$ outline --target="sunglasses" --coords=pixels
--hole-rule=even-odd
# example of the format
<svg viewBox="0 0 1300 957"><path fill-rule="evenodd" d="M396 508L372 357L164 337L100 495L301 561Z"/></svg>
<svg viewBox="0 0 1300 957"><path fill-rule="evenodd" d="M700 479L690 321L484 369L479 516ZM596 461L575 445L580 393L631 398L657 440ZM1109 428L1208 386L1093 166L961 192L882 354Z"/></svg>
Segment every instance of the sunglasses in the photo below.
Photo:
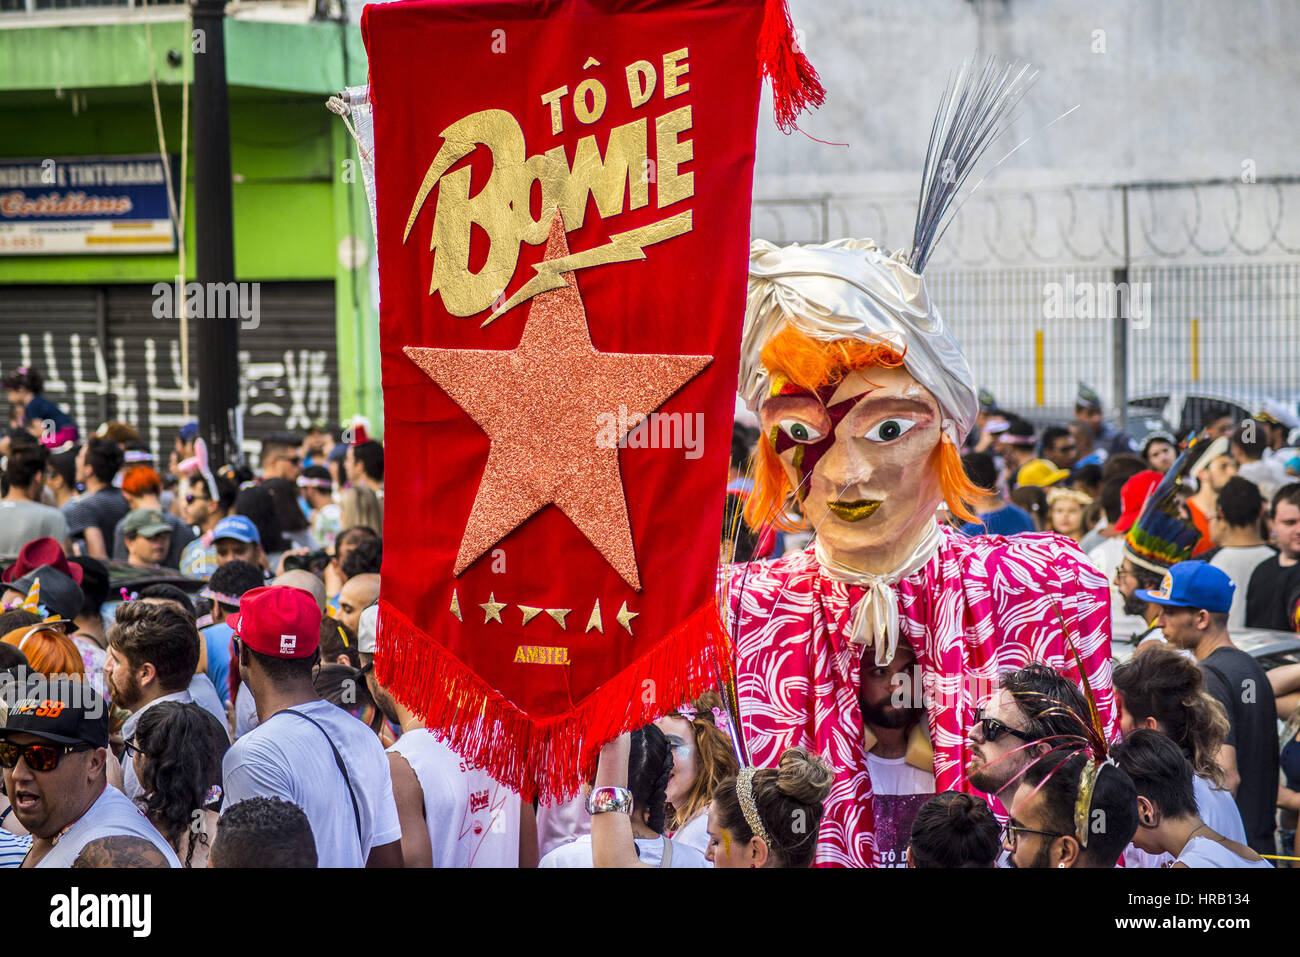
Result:
<svg viewBox="0 0 1300 957"><path fill-rule="evenodd" d="M983 709L977 709L974 727L981 727L983 736L987 742L991 743L995 742L1006 733L1026 742L1032 742L1035 738L1023 731L1013 728L998 720L986 716Z"/></svg>
<svg viewBox="0 0 1300 957"><path fill-rule="evenodd" d="M185 496L185 502L188 504L192 504L197 501L211 501L210 496L191 493L187 493Z"/></svg>
<svg viewBox="0 0 1300 957"><path fill-rule="evenodd" d="M0 766L9 769L13 769L21 757L33 772L52 772L58 765L62 756L76 752L95 749L93 745L84 744L57 746L39 744L17 745L6 742L0 742Z"/></svg>

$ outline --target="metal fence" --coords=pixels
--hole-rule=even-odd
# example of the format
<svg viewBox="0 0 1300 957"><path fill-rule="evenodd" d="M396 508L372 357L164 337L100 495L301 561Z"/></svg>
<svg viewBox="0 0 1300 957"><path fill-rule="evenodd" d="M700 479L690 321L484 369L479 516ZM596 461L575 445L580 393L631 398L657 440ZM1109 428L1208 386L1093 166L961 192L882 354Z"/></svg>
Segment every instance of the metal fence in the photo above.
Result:
<svg viewBox="0 0 1300 957"><path fill-rule="evenodd" d="M1135 396L1177 390L1272 396L1294 404L1300 392L1300 227L1285 212L1300 205L1300 184L1288 179L1253 183L1219 182L1061 188L982 193L962 210L926 271L932 295L963 345L980 385L993 393L1001 405L1036 418L1069 417L1079 380L1095 388L1111 410ZM818 242L845 235L870 236L892 248L909 242L916 196L829 196L756 200L752 221L752 234L777 242Z"/></svg>

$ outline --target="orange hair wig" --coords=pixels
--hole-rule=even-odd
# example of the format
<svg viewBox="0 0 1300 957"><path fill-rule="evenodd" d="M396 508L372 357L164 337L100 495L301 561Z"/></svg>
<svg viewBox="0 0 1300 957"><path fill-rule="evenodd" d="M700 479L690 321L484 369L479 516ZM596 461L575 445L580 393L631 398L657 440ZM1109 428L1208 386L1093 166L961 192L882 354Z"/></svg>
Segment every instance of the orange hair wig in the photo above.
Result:
<svg viewBox="0 0 1300 957"><path fill-rule="evenodd" d="M62 630L38 625L17 628L3 636L2 642L17 647L26 656L31 671L47 676L62 675L82 680L85 674L83 659L77 646Z"/></svg>
<svg viewBox="0 0 1300 957"><path fill-rule="evenodd" d="M151 467L144 465L136 465L124 470L121 489L126 494L137 497L148 494L159 495L163 484L157 472Z"/></svg>
<svg viewBox="0 0 1300 957"><path fill-rule="evenodd" d="M870 368L897 368L903 364L905 348L900 349L889 337L876 337L866 340L847 338L820 342L788 324L763 347L761 363L772 375L775 389L789 383L811 392L837 384L850 373ZM746 504L744 515L747 525L756 530L768 522L789 532L801 527L785 514L785 504L793 489L769 435L759 440L753 463L754 488ZM942 437L936 453L941 488L951 514L967 522L978 520L971 505L988 493L970 481L963 468L959 449Z"/></svg>

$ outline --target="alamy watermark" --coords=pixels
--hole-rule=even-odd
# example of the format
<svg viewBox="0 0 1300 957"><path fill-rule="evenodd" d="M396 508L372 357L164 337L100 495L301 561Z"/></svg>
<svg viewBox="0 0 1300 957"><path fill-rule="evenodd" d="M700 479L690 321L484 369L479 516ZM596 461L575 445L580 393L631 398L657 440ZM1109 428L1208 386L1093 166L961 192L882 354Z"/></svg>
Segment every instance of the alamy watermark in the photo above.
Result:
<svg viewBox="0 0 1300 957"><path fill-rule="evenodd" d="M596 447L603 449L624 448L661 448L684 449L686 459L697 459L702 456L704 417L703 413L630 413L625 405L620 405L617 412L601 412L596 415Z"/></svg>
<svg viewBox="0 0 1300 957"><path fill-rule="evenodd" d="M197 282L182 283L179 279L174 283L158 282L151 288L154 298L152 313L155 318L173 320L180 317L182 307L188 317L198 319L240 319L242 329L257 329L260 325L260 282L201 283Z"/></svg>
<svg viewBox="0 0 1300 957"><path fill-rule="evenodd" d="M1064 282L1050 282L1043 285L1044 304L1042 314L1044 319L1111 319L1124 316L1130 320L1134 329L1148 329L1151 322L1151 284L1146 282L1133 282L1078 281L1073 273L1067 273Z"/></svg>

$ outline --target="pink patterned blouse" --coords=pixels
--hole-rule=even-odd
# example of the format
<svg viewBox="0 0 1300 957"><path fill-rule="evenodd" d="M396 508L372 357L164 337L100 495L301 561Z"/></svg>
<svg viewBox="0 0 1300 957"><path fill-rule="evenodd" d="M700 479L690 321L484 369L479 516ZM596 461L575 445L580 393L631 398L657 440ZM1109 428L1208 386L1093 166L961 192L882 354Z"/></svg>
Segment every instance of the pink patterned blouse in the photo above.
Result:
<svg viewBox="0 0 1300 957"><path fill-rule="evenodd" d="M897 584L902 633L916 652L935 753L935 790L975 791L966 781L966 733L996 685L998 674L1042 661L1078 678L1074 660L1061 633L1061 615L1084 665L1111 738L1118 732L1111 677L1109 584L1070 539L1054 534L967 537L945 527L943 544L925 566ZM851 618L864 589L835 581L822 572L811 547L773 563L727 566L724 616L736 642L738 687L745 738L756 767L775 767L784 748L801 745L820 753L838 771L819 832L818 866L871 866L874 838L871 785L862 744L863 730L858 694L862 647L848 642Z"/></svg>

